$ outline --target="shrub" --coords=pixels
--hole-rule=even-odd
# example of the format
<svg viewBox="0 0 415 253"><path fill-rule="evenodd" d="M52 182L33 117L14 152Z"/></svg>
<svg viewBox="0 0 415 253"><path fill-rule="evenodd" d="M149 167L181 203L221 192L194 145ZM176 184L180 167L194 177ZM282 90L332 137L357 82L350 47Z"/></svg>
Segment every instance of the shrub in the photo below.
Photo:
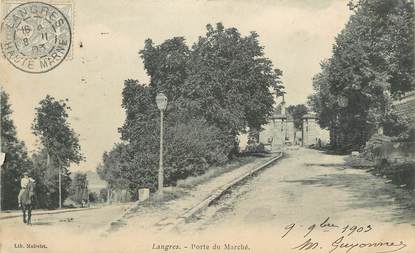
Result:
<svg viewBox="0 0 415 253"><path fill-rule="evenodd" d="M107 201L107 197L108 191L107 193L107 188L103 188L99 191L99 195L98 198L100 202L105 202Z"/></svg>
<svg viewBox="0 0 415 253"><path fill-rule="evenodd" d="M382 120L381 125L384 129L384 134L391 137L403 135L407 133L408 133L409 126L408 119L404 117L400 116L393 111L391 112L386 114L384 118Z"/></svg>
<svg viewBox="0 0 415 253"><path fill-rule="evenodd" d="M93 203L98 202L99 198L97 193L95 192L90 192L88 198L89 198L89 202Z"/></svg>
<svg viewBox="0 0 415 253"><path fill-rule="evenodd" d="M164 186L176 185L177 180L192 176L203 174L211 165L222 164L228 160L227 155L232 146L224 144L226 137L217 127L208 124L203 120L194 119L186 122L177 122L174 124L166 122L164 141ZM123 178L123 185L128 187L129 191L135 200L137 197L137 189L143 187L149 188L152 192L157 189L159 160L159 148L158 144L159 138L157 124L148 131L152 134L142 135L138 142L125 144L123 154L111 156L112 152L108 153L113 159L104 159L104 167Z"/></svg>
<svg viewBox="0 0 415 253"><path fill-rule="evenodd" d="M264 144L262 143L252 143L248 145L245 150L245 153L268 153L265 148Z"/></svg>
<svg viewBox="0 0 415 253"><path fill-rule="evenodd" d="M402 133L398 136L392 139L395 141L402 142L415 142L415 128L409 128L408 130Z"/></svg>
<svg viewBox="0 0 415 253"><path fill-rule="evenodd" d="M170 129L166 137L166 167L165 172L166 184L175 185L177 180L192 176L203 174L212 164L222 164L227 161L228 148L222 144L222 135L218 128L208 125L204 120L196 120L186 124L184 123L179 123Z"/></svg>

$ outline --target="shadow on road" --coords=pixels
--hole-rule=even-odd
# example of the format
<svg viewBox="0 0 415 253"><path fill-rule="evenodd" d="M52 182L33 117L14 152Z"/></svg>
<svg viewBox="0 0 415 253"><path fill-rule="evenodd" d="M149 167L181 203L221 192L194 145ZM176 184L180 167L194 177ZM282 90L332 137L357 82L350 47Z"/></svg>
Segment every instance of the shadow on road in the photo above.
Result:
<svg viewBox="0 0 415 253"><path fill-rule="evenodd" d="M395 206L395 210L390 219L385 221L396 223L415 223L415 193L398 187L381 178L372 175L368 173L360 173L356 174L327 174L303 180L285 180L282 182L293 183L298 183L302 185L330 188L331 187L340 188L352 194L353 200L347 203L347 204L350 209L377 208L381 209L385 206Z"/></svg>

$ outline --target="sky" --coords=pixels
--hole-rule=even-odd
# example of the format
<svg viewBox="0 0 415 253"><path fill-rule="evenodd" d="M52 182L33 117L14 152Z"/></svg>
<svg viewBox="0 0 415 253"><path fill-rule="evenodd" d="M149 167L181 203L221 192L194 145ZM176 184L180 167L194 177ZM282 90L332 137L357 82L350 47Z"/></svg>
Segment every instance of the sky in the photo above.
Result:
<svg viewBox="0 0 415 253"><path fill-rule="evenodd" d="M117 0L79 1L73 3L72 40L72 51L69 57L52 71L40 74L25 73L13 67L4 58L0 56L0 83L9 96L13 111L13 119L17 128L18 138L25 142L30 153L39 148L37 139L32 133L31 128L37 104L48 94L58 99L68 99L71 110L69 120L73 128L80 136L80 144L87 161L71 167L72 171L94 170L101 160L103 152L111 149L113 144L121 140L117 129L122 126L125 117L121 104L121 93L125 79L137 79L144 84L149 81L138 53L143 48L145 39L150 38L157 44L175 36L184 36L189 46L206 33L206 25L221 22L227 27L236 27L242 35L248 35L250 31L256 31L259 35L259 41L264 48L265 56L271 59L275 67L283 70L283 80L287 93L285 98L288 104L306 103L306 97L312 93L312 76L319 72L321 60L330 57L335 37L342 29L350 16L346 0L207 0Z"/></svg>

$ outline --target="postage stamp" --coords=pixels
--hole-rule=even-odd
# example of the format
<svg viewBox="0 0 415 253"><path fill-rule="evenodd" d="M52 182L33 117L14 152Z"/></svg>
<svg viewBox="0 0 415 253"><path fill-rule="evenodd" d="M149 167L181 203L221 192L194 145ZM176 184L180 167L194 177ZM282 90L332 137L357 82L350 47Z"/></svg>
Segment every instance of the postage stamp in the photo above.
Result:
<svg viewBox="0 0 415 253"><path fill-rule="evenodd" d="M4 56L14 67L28 73L44 73L52 70L61 64L67 56L70 51L72 38L71 25L67 15L56 6L48 3L38 2L25 2L12 7L8 5L10 9L3 18L1 29L1 49Z"/></svg>

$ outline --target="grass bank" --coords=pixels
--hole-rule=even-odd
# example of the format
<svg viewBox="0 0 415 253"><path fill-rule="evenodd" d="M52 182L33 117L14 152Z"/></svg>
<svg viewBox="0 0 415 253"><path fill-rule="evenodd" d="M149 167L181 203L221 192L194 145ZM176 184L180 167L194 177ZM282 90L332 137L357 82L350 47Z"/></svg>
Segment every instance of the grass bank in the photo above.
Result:
<svg viewBox="0 0 415 253"><path fill-rule="evenodd" d="M386 161L380 162L377 164L362 157L356 157L350 156L345 158L345 165L355 168L364 169L373 174L390 180L390 182L400 187L413 191L415 188L415 162L411 162L397 163L392 164Z"/></svg>
<svg viewBox="0 0 415 253"><path fill-rule="evenodd" d="M246 156L242 157L238 157L232 160L224 165L220 166L214 166L207 170L204 174L197 176L192 176L182 180L177 181L177 187L181 188L185 188L187 189L192 188L200 184L208 181L227 172L231 171L235 169L250 163L256 160L259 157L251 156Z"/></svg>
<svg viewBox="0 0 415 253"><path fill-rule="evenodd" d="M218 177L228 172L232 171L250 163L254 162L258 159L264 158L262 156L245 156L237 157L225 164L220 166L213 166L207 170L204 174L196 176L192 176L182 180L178 180L176 187L165 187L164 190L163 195L161 196L155 193L150 195L150 199L141 203L136 207L131 209L132 213L142 206L158 206L162 205L167 202L185 196L190 193L192 189L201 184L205 183Z"/></svg>

